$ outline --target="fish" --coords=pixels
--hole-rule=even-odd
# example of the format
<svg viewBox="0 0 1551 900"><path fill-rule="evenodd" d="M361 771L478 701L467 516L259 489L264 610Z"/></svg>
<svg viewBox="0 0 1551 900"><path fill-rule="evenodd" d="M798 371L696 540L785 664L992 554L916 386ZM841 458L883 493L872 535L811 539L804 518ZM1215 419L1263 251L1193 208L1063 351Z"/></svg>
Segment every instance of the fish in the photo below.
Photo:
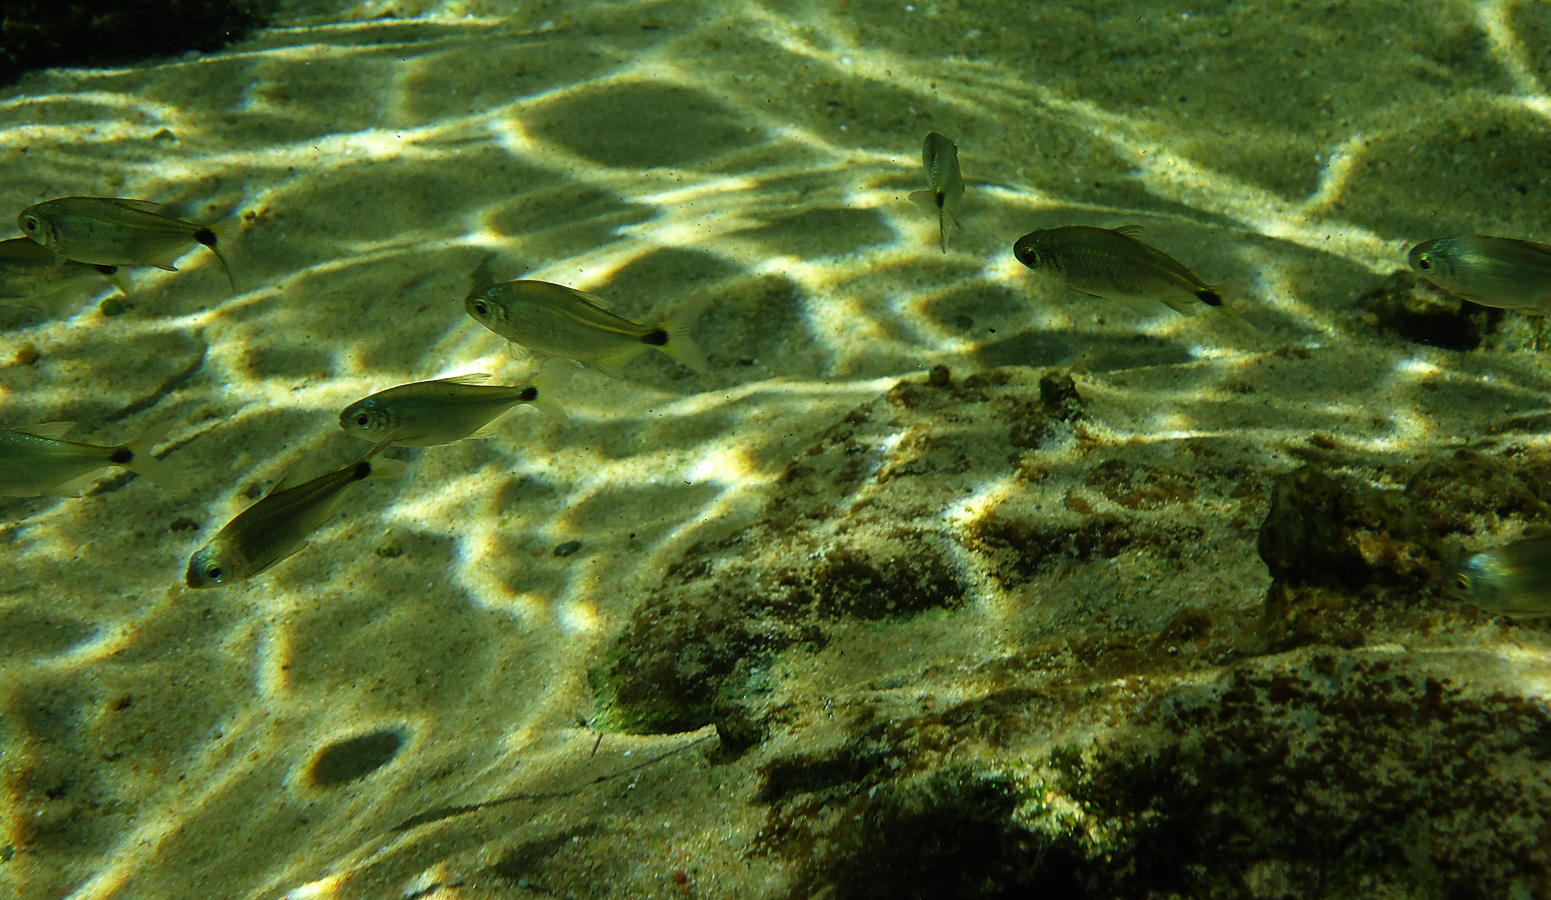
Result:
<svg viewBox="0 0 1551 900"><path fill-rule="evenodd" d="M44 201L22 210L17 221L24 234L61 258L88 264L114 266L146 265L177 272L173 262L195 244L203 244L215 254L235 294L237 287L229 266L217 247L218 237L211 228L173 216L162 204L136 199L84 197L68 197Z"/></svg>
<svg viewBox="0 0 1551 900"><path fill-rule="evenodd" d="M371 395L347 406L340 414L340 426L352 435L376 442L391 437L391 443L401 446L431 446L451 443L475 435L518 405L531 404L561 424L570 424L557 403L541 395L540 386L535 382L509 386L481 384L490 376L475 374L400 385Z"/></svg>
<svg viewBox="0 0 1551 900"><path fill-rule="evenodd" d="M693 371L704 372L709 368L704 354L687 333L704 306L704 301L686 304L662 324L643 325L610 312L599 297L562 285L536 280L519 280L495 284L468 297L464 303L468 314L486 328L540 356L569 359L611 375L649 347L661 350Z"/></svg>
<svg viewBox="0 0 1551 900"><path fill-rule="evenodd" d="M95 265L60 259L49 250L26 238L15 238L0 241L0 328L9 327L30 316L32 320L55 314L69 298L100 284L104 278L127 295L127 287L116 266Z"/></svg>
<svg viewBox="0 0 1551 900"><path fill-rule="evenodd" d="M1030 269L1047 269L1062 277L1067 287L1089 296L1126 300L1158 299L1184 315L1191 316L1206 307L1225 308L1220 286L1208 285L1178 260L1134 237L1142 228L1132 224L1113 229L1078 225L1033 231L1018 238L1013 247L1014 257Z"/></svg>
<svg viewBox="0 0 1551 900"><path fill-rule="evenodd" d="M1542 315L1551 314L1551 245L1518 239L1478 235L1435 238L1412 247L1408 254L1408 263L1419 275L1451 294L1481 305Z"/></svg>
<svg viewBox="0 0 1551 900"><path fill-rule="evenodd" d="M1536 618L1551 615L1551 535L1522 539L1504 546L1469 556L1455 571L1451 587L1456 596L1488 612L1516 618Z"/></svg>
<svg viewBox="0 0 1551 900"><path fill-rule="evenodd" d="M123 445L99 445L63 440L75 423L53 422L17 429L0 431L0 496L27 497L48 493L74 497L93 482L102 469L115 466L126 468L164 488L174 481L167 465L152 455L152 447L166 435L171 425L151 429Z"/></svg>
<svg viewBox="0 0 1551 900"><path fill-rule="evenodd" d="M937 211L942 252L947 253L951 224L964 230L958 216L965 190L959 165L956 146L952 140L935 131L926 136L922 151L922 158L930 189L911 193L908 198L912 202Z"/></svg>
<svg viewBox="0 0 1551 900"><path fill-rule="evenodd" d="M190 588L207 588L233 584L252 578L307 547L308 538L328 520L343 499L345 489L361 480L398 476L407 468L402 461L375 458L390 441L385 439L347 466L300 483L287 476L269 492L227 523L208 543L190 556L185 579Z"/></svg>

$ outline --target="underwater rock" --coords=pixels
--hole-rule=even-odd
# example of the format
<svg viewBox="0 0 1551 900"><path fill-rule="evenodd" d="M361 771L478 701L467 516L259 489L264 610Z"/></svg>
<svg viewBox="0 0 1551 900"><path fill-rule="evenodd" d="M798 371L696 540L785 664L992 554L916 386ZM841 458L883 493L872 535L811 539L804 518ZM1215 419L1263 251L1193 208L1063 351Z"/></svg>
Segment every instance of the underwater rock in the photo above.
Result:
<svg viewBox="0 0 1551 900"><path fill-rule="evenodd" d="M274 8L274 0L166 0L153 4L127 0L93 0L64 4L47 0L8 0L5 12L5 40L0 43L0 84L8 83L29 69L62 66L115 65L192 50L214 51L266 24Z"/></svg>
<svg viewBox="0 0 1551 900"><path fill-rule="evenodd" d="M1397 335L1411 342L1460 351L1475 350L1505 314L1502 310L1488 308L1459 299L1418 278L1409 271L1400 270L1393 273L1382 283L1358 298L1358 306L1365 310L1364 322L1381 331Z"/></svg>

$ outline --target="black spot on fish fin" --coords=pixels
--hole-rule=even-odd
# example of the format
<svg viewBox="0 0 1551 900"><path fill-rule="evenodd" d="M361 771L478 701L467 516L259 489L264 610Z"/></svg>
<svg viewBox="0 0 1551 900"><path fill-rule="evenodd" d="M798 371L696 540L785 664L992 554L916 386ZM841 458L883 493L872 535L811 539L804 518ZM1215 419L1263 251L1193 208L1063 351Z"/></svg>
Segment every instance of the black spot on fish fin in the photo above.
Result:
<svg viewBox="0 0 1551 900"><path fill-rule="evenodd" d="M217 236L213 230L207 227L203 227L196 231L193 236L196 241L204 245L213 249L217 246L218 240Z"/></svg>
<svg viewBox="0 0 1551 900"><path fill-rule="evenodd" d="M117 448L109 455L109 461L117 465L127 465L133 461L135 457L135 453L126 446Z"/></svg>
<svg viewBox="0 0 1551 900"><path fill-rule="evenodd" d="M1196 296L1209 306L1217 307L1223 305L1224 299L1217 291L1209 287L1195 291Z"/></svg>
<svg viewBox="0 0 1551 900"><path fill-rule="evenodd" d="M647 345L659 347L665 346L669 340L669 335L666 329L662 328L658 328L641 336L640 340Z"/></svg>
<svg viewBox="0 0 1551 900"><path fill-rule="evenodd" d="M518 395L518 399L524 402L531 402L537 399L539 395L538 388L530 384L521 391Z"/></svg>

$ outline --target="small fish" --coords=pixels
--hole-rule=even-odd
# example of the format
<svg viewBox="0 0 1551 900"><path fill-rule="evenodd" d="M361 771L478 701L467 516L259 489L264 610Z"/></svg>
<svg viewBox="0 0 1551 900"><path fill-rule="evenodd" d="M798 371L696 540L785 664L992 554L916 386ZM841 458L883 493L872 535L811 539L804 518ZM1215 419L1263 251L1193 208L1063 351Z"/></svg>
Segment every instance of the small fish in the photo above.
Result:
<svg viewBox="0 0 1551 900"><path fill-rule="evenodd" d="M911 193L907 199L937 212L939 222L941 250L946 253L949 241L950 223L963 231L963 226L959 219L959 210L962 204L964 186L959 165L956 145L948 138L936 132L931 132L926 136L922 152L922 158L930 189Z"/></svg>
<svg viewBox="0 0 1551 900"><path fill-rule="evenodd" d="M68 300L99 286L104 277L127 295L127 288L116 266L99 266L61 259L42 246L26 238L0 240L0 329L19 322L28 312L35 319L54 314Z"/></svg>
<svg viewBox="0 0 1551 900"><path fill-rule="evenodd" d="M1030 269L1048 268L1063 277L1068 288L1094 297L1127 300L1157 299L1186 316L1195 315L1203 306L1225 308L1219 286L1209 286L1176 259L1134 237L1141 226L1129 225L1114 229L1077 225L1034 231L1019 238L1012 249L1016 258Z"/></svg>
<svg viewBox="0 0 1551 900"><path fill-rule="evenodd" d="M1460 598L1489 612L1517 618L1535 618L1551 615L1551 535L1523 539L1500 548L1472 555L1457 568L1454 575L1453 591Z"/></svg>
<svg viewBox="0 0 1551 900"><path fill-rule="evenodd" d="M1515 310L1542 315L1551 314L1551 245L1516 239L1478 235L1434 239L1414 246L1408 253L1409 264L1420 275L1453 295L1485 306Z"/></svg>
<svg viewBox="0 0 1551 900"><path fill-rule="evenodd" d="M557 403L541 396L539 385L533 382L515 386L483 385L488 375L478 374L401 385L377 393L349 405L340 414L340 426L355 436L375 442L391 438L391 443L401 446L431 446L451 443L475 435L518 405L531 404L562 424L569 424Z"/></svg>
<svg viewBox="0 0 1551 900"><path fill-rule="evenodd" d="M47 493L74 496L92 483L100 470L112 466L124 467L146 477L155 484L166 486L172 482L167 466L152 455L151 449L169 430L170 426L158 427L123 445L106 446L62 440L74 423L53 422L16 430L0 431L0 496L25 497Z"/></svg>
<svg viewBox="0 0 1551 900"><path fill-rule="evenodd" d="M364 479L397 476L407 468L401 461L373 459L387 443L385 439L352 464L296 485L289 475L264 496L225 525L210 542L190 557L185 583L194 589L230 584L251 578L306 547L309 536L323 525L337 507L347 486Z"/></svg>
<svg viewBox="0 0 1551 900"><path fill-rule="evenodd" d="M113 266L148 265L176 272L175 261L196 243L208 247L217 257L235 293L237 288L229 267L217 247L217 237L211 228L170 215L165 206L142 200L113 198L69 197L41 202L22 211L17 221L25 235L62 258L89 264Z"/></svg>
<svg viewBox="0 0 1551 900"><path fill-rule="evenodd" d="M704 372L708 368L704 354L687 333L705 303L686 304L664 323L656 325L639 324L608 311L599 297L561 285L531 279L496 284L468 297L464 305L470 316L493 332L541 356L570 359L612 375L646 348L658 348L695 372Z"/></svg>

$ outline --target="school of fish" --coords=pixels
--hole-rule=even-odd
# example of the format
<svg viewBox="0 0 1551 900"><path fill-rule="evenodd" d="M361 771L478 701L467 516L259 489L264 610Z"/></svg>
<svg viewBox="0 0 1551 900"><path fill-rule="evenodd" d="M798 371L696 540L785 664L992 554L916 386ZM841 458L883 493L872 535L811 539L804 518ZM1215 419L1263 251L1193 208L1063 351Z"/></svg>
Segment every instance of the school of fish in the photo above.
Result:
<svg viewBox="0 0 1551 900"><path fill-rule="evenodd" d="M511 410L530 405L560 425L570 422L537 378L515 385L486 384L486 375L465 375L393 386L349 404L339 413L339 428L372 444L351 463L306 480L288 476L224 525L189 558L183 581L191 588L226 586L258 576L306 547L311 536L331 518L354 483L401 475L406 463L379 455L388 447L433 447L483 435ZM0 328L7 310L105 279L127 294L123 269L146 266L176 271L175 261L199 246L213 254L234 294L240 290L212 226L182 218L167 206L137 198L61 197L32 204L17 215L21 237L0 241ZM639 323L610 311L606 300L577 288L538 280L491 282L482 263L463 306L470 319L542 360L563 360L616 377L636 356L655 348L697 374L710 364L691 334L706 301L685 302L663 317ZM1221 284L1209 284L1177 258L1141 239L1142 226L1067 224L1034 229L1012 241L1012 258L1080 295L1137 306L1160 302L1184 316L1216 311L1249 325L1227 302L1230 292ZM170 427L161 426L117 445L64 440L73 423L47 422L0 430L0 497L25 497L48 493L73 496L96 483L104 469L124 468L164 488L177 484L174 468L151 452ZM1476 304L1540 315L1551 314L1551 245L1516 238L1456 234L1412 246L1407 261L1416 274L1449 294ZM1522 619L1551 615L1551 537L1533 537L1464 558L1448 586L1458 597L1493 613ZM920 155L928 187L907 197L934 214L940 252L948 253L952 233L963 230L965 188L956 142L935 130L926 135Z"/></svg>

